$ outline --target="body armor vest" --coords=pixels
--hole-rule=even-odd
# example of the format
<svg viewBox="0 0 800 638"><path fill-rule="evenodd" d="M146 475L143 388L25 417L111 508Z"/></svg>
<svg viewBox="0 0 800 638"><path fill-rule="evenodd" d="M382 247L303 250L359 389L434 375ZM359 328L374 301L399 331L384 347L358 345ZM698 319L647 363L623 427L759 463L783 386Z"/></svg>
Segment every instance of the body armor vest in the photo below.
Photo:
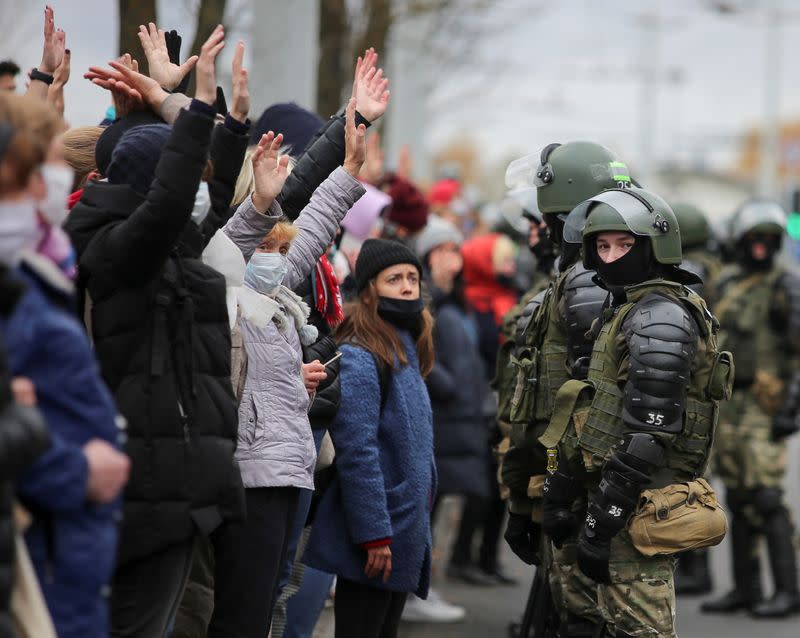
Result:
<svg viewBox="0 0 800 638"><path fill-rule="evenodd" d="M780 379L786 379L793 371L784 369L790 358L785 356L783 339L771 324L771 313L775 288L783 273L779 267L765 272L746 273L737 267L722 280L716 310L721 326L720 338L721 346L736 352L735 387L748 387L755 381L757 372L767 373L773 377Z"/></svg>
<svg viewBox="0 0 800 638"><path fill-rule="evenodd" d="M700 342L693 366L688 392L683 429L677 434L663 436L667 449L666 467L655 476L651 487L656 488L702 476L706 468L713 440L713 435L717 420L718 400L730 396L732 365L730 353L718 353L716 340L717 324L701 298L680 284L664 281L651 281L627 289L627 302L618 307L604 311L604 324L594 345L587 384L593 389L591 404L582 427L575 440L584 453L584 459L591 459L589 470L599 470L612 447L619 442L628 428L623 421L623 401L621 363L627 349L622 330L627 314L646 296L655 293L674 300L687 308L697 324ZM658 432L650 432L658 437Z"/></svg>
<svg viewBox="0 0 800 638"><path fill-rule="evenodd" d="M553 282L545 293L541 303L531 317L521 336L521 340L512 356L511 361L516 373L514 392L510 408L511 423L529 423L549 420L552 410L554 396L563 383L570 379L567 367L568 338L564 322L560 321L557 305L562 293L565 280L572 269L568 269Z"/></svg>

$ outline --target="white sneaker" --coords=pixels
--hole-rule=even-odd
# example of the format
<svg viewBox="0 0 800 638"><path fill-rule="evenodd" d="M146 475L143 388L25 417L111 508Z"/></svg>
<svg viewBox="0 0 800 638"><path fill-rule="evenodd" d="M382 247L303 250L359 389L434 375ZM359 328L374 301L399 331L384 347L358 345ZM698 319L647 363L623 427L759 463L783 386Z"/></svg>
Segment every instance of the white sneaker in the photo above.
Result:
<svg viewBox="0 0 800 638"><path fill-rule="evenodd" d="M408 622L419 622L442 623L457 622L465 619L465 608L445 602L436 591L431 589L426 600L421 599L414 595L409 596L402 614L402 620Z"/></svg>

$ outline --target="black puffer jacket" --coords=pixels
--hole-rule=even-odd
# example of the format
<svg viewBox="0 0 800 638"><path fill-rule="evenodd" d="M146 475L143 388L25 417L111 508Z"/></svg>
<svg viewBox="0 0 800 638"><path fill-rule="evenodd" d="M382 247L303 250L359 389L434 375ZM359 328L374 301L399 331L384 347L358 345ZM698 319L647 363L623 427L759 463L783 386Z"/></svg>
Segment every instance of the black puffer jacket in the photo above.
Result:
<svg viewBox="0 0 800 638"><path fill-rule="evenodd" d="M120 545L119 564L145 556L177 542L189 539L197 529L208 534L224 520L239 518L243 513L243 491L238 467L233 458L237 434L237 414L230 382L231 339L226 306L224 277L200 261L204 245L224 219L247 145L247 135L237 135L224 127L217 127L212 138L213 120L205 113L189 109L180 115L161 155L148 196L145 200L125 185L90 184L66 224L79 256L80 277L92 301L92 332L103 375L129 425L126 449L132 460L132 475L125 494L125 516ZM215 176L209 185L216 214L201 230L189 221L195 196L209 149Z"/></svg>
<svg viewBox="0 0 800 638"><path fill-rule="evenodd" d="M12 638L16 636L9 612L11 595L14 583L15 565L15 529L13 520L14 478L27 467L49 446L49 437L46 424L36 410L15 405L10 387L11 380L4 348L0 347L0 638ZM10 278L6 267L0 267L0 314L9 314L19 294L20 284Z"/></svg>
<svg viewBox="0 0 800 638"><path fill-rule="evenodd" d="M330 118L311 140L287 179L281 192L277 198L285 215L294 222L309 201L314 191L331 173L337 167L343 164L345 156L345 117L343 110ZM356 125L363 124L369 128L370 122L356 111Z"/></svg>
<svg viewBox="0 0 800 638"><path fill-rule="evenodd" d="M278 198L285 215L294 221L308 203L314 191L345 159L345 118L342 111L328 120L311 141L287 180ZM304 362L310 362L316 359L324 363L336 354L337 348L331 329L317 309L311 275L295 291L311 308L310 322L318 328L319 336L317 342L304 348ZM325 369L329 376L320 385L309 413L312 429L325 429L338 410L340 397L339 364L338 360ZM369 127L370 123L356 111L356 125L362 123Z"/></svg>
<svg viewBox="0 0 800 638"><path fill-rule="evenodd" d="M309 418L312 429L326 429L331 420L335 417L338 410L341 393L339 376L340 362L338 359L326 367L327 377L319 385L313 402L309 410ZM324 364L336 354L338 346L333 336L332 331L322 315L315 307L315 297L312 293L311 286L312 278L307 278L295 291L311 307L311 313L307 322L317 327L319 335L317 341L309 346L303 346L305 363L317 360Z"/></svg>

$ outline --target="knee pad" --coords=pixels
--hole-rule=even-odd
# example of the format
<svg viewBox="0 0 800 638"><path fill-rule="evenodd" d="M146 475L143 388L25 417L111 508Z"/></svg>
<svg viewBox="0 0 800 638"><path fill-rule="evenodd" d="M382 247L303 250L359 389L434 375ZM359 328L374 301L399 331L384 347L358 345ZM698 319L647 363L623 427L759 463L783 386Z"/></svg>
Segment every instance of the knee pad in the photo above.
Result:
<svg viewBox="0 0 800 638"><path fill-rule="evenodd" d="M756 511L763 516L769 516L775 513L779 510L783 508L783 489L775 487L766 487L762 486L754 489L752 493L751 501Z"/></svg>

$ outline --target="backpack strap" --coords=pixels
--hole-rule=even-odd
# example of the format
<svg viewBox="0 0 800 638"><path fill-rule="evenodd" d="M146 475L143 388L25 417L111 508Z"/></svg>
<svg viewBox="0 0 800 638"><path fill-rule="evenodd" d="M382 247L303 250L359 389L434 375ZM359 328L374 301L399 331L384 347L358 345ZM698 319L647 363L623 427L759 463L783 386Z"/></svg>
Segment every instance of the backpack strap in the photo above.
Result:
<svg viewBox="0 0 800 638"><path fill-rule="evenodd" d="M374 360L378 372L380 388L380 412L382 413L388 399L388 395L390 388L392 373L392 369L379 359L374 353L370 353Z"/></svg>

